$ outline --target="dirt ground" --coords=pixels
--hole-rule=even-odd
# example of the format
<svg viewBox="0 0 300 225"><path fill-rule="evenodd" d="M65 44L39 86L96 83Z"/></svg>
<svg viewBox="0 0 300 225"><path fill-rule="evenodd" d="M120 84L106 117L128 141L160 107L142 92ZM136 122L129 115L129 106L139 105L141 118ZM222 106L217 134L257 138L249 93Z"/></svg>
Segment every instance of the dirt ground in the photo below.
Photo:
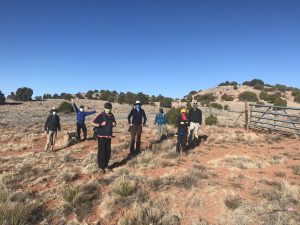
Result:
<svg viewBox="0 0 300 225"><path fill-rule="evenodd" d="M128 157L129 149L129 136L126 118L131 106L114 104L114 113L118 123L112 142L112 157L110 163L114 170L103 175L99 173L96 162L97 152L97 142L91 139L87 141L75 143L68 147L62 147L66 134L75 131L75 114L61 114L62 132L58 134L59 141L55 152L43 152L46 138L43 132L43 126L50 108L59 104L59 99L50 101L25 103L20 105L8 105L0 106L0 204L0 220L4 221L7 215L20 217L29 224L100 224L109 225L118 224L122 225L129 224L180 224L184 225L229 224L239 225L248 224L300 224L300 151L299 138L258 133L240 128L229 128L222 126L201 126L199 134L201 138L200 145L180 155L175 153L176 137L170 137L161 143L156 143L156 130L153 124L154 116L158 109L150 106L144 107L149 119L142 136L142 153L134 157ZM78 104L85 104L89 110L95 109L100 113L104 102L83 100ZM90 116L87 121L90 138L92 134L90 123L94 116ZM175 128L168 127L169 133L175 133Z"/></svg>

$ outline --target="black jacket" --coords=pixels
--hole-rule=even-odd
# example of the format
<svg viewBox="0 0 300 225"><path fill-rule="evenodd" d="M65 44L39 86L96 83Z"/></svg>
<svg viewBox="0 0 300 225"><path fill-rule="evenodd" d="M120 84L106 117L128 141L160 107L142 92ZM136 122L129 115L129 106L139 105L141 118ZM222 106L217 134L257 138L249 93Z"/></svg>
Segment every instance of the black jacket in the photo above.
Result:
<svg viewBox="0 0 300 225"><path fill-rule="evenodd" d="M188 114L189 120L189 122L199 123L201 126L202 122L202 112L201 110L197 108L196 110L192 109L189 112L189 116Z"/></svg>
<svg viewBox="0 0 300 225"><path fill-rule="evenodd" d="M58 115L56 115L50 114L47 119L45 123L44 129L46 130L53 131L61 130L60 121L60 119Z"/></svg>
<svg viewBox="0 0 300 225"><path fill-rule="evenodd" d="M115 118L113 114L100 113L94 120L93 123L94 124L100 125L99 127L95 127L95 132L98 137L102 137L111 138L113 133L113 123L117 122L115 120ZM101 123L105 121L108 124L104 126L102 126L101 127Z"/></svg>
<svg viewBox="0 0 300 225"><path fill-rule="evenodd" d="M147 119L147 118L144 110L142 109L141 108L138 112L136 109L132 109L129 115L128 116L128 122L129 124L138 125L144 124L145 126Z"/></svg>

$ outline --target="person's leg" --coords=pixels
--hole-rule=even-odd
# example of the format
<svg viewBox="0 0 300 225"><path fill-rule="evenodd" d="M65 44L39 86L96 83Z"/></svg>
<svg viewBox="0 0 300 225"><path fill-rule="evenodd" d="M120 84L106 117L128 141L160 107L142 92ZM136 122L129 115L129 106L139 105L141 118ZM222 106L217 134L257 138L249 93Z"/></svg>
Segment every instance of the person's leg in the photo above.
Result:
<svg viewBox="0 0 300 225"><path fill-rule="evenodd" d="M50 131L50 150L53 151L54 150L54 146L56 141L57 133L56 131Z"/></svg>
<svg viewBox="0 0 300 225"><path fill-rule="evenodd" d="M108 167L111 156L111 140L112 139L108 138L106 140L106 168L111 169Z"/></svg>
<svg viewBox="0 0 300 225"><path fill-rule="evenodd" d="M157 130L158 142L160 139L160 129L161 129L160 125L157 125Z"/></svg>
<svg viewBox="0 0 300 225"><path fill-rule="evenodd" d="M180 153L181 145L181 136L182 135L178 134L176 148L176 152L179 153Z"/></svg>
<svg viewBox="0 0 300 225"><path fill-rule="evenodd" d="M140 152L141 148L140 150L141 144L141 140L142 130L142 126L140 125L141 126L137 126L137 133L136 131L137 135L136 147L136 151L139 152Z"/></svg>
<svg viewBox="0 0 300 225"><path fill-rule="evenodd" d="M105 142L104 138L98 138L98 153L97 157L98 161L98 165L99 169L100 169L104 170L106 165L105 166L106 162L106 155L105 146Z"/></svg>
<svg viewBox="0 0 300 225"><path fill-rule="evenodd" d="M81 124L77 123L76 122L77 130L77 139L80 140L80 136L81 130L80 132L81 128Z"/></svg>
<svg viewBox="0 0 300 225"><path fill-rule="evenodd" d="M199 138L198 131L199 133L200 124L199 123L195 123L195 127L194 134L197 139Z"/></svg>
<svg viewBox="0 0 300 225"><path fill-rule="evenodd" d="M187 142L188 130L187 130L183 132L182 140L181 141L182 151L185 152L187 151Z"/></svg>
<svg viewBox="0 0 300 225"><path fill-rule="evenodd" d="M84 136L84 140L86 140L87 136L87 128L85 123L83 123L82 126L82 128Z"/></svg>
<svg viewBox="0 0 300 225"><path fill-rule="evenodd" d="M44 150L47 151L50 149L51 141L50 130L47 134L47 140Z"/></svg>
<svg viewBox="0 0 300 225"><path fill-rule="evenodd" d="M130 153L133 153L135 149L135 142L136 132L137 130L135 125L132 125L131 130L130 128L131 136L131 140Z"/></svg>

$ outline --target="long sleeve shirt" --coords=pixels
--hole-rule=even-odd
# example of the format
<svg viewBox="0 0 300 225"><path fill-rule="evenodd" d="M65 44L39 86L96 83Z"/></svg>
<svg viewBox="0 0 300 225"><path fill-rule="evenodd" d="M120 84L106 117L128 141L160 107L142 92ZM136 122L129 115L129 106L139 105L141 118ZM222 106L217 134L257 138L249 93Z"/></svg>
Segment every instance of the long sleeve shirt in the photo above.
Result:
<svg viewBox="0 0 300 225"><path fill-rule="evenodd" d="M76 105L77 104L73 104L74 111L76 112L76 122L82 124L86 123L85 122L85 117L96 113L96 111L86 112L85 111L81 112Z"/></svg>

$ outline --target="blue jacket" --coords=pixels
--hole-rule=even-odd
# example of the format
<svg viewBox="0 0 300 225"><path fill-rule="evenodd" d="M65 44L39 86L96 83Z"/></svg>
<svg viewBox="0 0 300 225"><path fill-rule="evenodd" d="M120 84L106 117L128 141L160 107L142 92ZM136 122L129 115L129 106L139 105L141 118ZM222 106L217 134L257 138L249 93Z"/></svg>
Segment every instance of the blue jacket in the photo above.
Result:
<svg viewBox="0 0 300 225"><path fill-rule="evenodd" d="M116 122L113 114L107 114L103 112L103 113L100 114L94 119L93 124L95 124L99 125L99 127L95 127L95 132L98 138L104 137L106 138L110 138L112 137L113 129L113 122ZM106 123L106 125L105 126L101 126L101 123L105 121Z"/></svg>
<svg viewBox="0 0 300 225"><path fill-rule="evenodd" d="M76 122L80 124L84 124L85 122L85 117L89 115L95 114L96 112L97 111L87 112L83 112L85 111L81 112L77 107L76 104L73 104L74 111L76 112Z"/></svg>
<svg viewBox="0 0 300 225"><path fill-rule="evenodd" d="M165 113L158 113L155 118L154 124L162 125L166 125L167 121L167 118Z"/></svg>

